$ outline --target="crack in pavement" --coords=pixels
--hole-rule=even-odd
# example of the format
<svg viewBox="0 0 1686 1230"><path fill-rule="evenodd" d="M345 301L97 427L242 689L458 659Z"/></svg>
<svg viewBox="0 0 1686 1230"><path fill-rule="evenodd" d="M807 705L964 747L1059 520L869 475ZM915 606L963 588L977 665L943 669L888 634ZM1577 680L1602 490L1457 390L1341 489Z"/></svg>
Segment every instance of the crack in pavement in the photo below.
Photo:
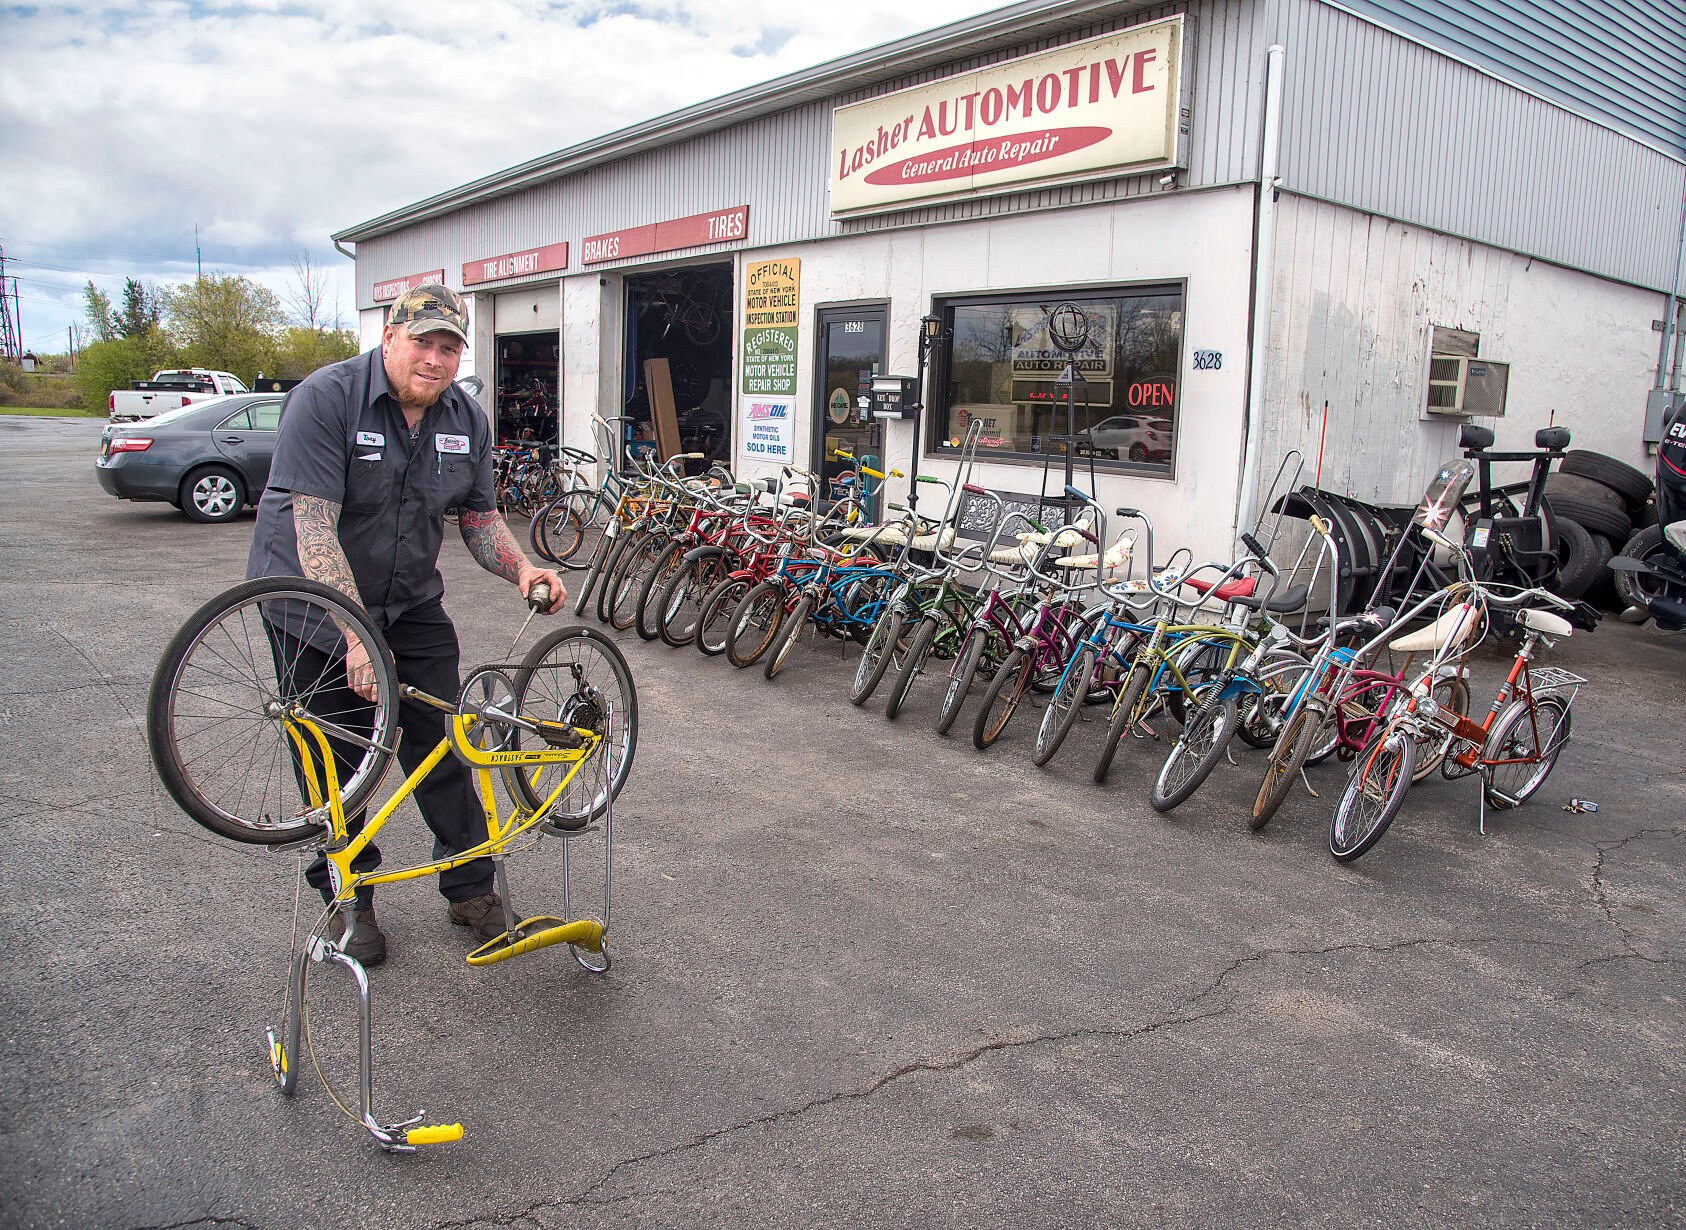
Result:
<svg viewBox="0 0 1686 1230"><path fill-rule="evenodd" d="M186 1230L190 1227L203 1226L234 1226L245 1227L249 1230L261 1230L261 1228L238 1217L223 1217L212 1214L208 1214L188 1220L160 1225L135 1226L132 1230Z"/></svg>
<svg viewBox="0 0 1686 1230"><path fill-rule="evenodd" d="M1643 957L1633 942L1635 933L1618 919L1609 899L1604 877L1606 855L1621 849L1632 842L1648 836L1663 835L1678 837L1686 836L1686 831L1679 828L1646 828L1614 841L1603 841L1595 843L1597 854L1589 887L1594 899L1604 913L1606 920L1620 932L1627 956L1664 964L1672 964L1672 961ZM1589 965L1611 959L1603 958L1583 964L1583 969Z"/></svg>
<svg viewBox="0 0 1686 1230"><path fill-rule="evenodd" d="M59 630L50 628L49 631L69 645L76 654L83 659L99 678L131 722L139 722L138 716L119 693L117 683L71 638Z"/></svg>

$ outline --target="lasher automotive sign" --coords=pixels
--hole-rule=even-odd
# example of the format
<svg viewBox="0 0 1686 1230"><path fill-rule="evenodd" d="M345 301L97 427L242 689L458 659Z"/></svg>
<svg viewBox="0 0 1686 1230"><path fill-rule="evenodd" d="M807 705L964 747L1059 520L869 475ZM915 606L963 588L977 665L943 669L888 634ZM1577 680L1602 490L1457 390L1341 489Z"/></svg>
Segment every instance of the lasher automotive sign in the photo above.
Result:
<svg viewBox="0 0 1686 1230"><path fill-rule="evenodd" d="M1145 171L1176 164L1184 19L1178 16L1009 61L835 110L831 158L831 210L836 213L879 208L905 201L955 195L1029 183Z"/></svg>

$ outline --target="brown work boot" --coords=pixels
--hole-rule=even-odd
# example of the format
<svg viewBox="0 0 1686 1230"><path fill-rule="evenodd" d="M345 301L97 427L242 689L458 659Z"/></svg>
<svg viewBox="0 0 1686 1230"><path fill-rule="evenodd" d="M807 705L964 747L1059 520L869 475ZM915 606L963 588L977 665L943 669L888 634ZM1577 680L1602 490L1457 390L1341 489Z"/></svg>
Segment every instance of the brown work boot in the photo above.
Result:
<svg viewBox="0 0 1686 1230"><path fill-rule="evenodd" d="M354 914L356 924L354 938L350 944L342 946L342 950L366 967L382 964L386 958L386 941L376 922L374 910L370 907L355 909ZM330 922L329 933L331 939L338 945L345 931L343 912L336 911Z"/></svg>
<svg viewBox="0 0 1686 1230"><path fill-rule="evenodd" d="M494 892L459 901L449 902L449 914L451 923L469 927L477 938L483 941L491 941L504 934L506 930L503 907L500 897Z"/></svg>

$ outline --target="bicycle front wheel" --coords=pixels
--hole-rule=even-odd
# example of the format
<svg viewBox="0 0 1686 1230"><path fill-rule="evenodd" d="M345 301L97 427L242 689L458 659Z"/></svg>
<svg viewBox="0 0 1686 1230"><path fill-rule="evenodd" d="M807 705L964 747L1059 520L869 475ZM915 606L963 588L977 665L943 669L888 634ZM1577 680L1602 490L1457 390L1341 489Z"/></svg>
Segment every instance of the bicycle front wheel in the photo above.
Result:
<svg viewBox="0 0 1686 1230"><path fill-rule="evenodd" d="M170 642L154 674L148 699L147 736L153 763L167 791L189 816L217 834L244 843L268 845L303 840L323 830L322 815L311 816L307 777L282 720L289 712L322 728L334 752L340 808L353 813L376 790L390 762L398 714L397 673L383 637L363 609L330 586L299 578L263 578L239 584L200 607ZM372 704L349 691L345 671L345 633L358 639L370 655L375 693ZM313 763L320 760L316 744L303 729ZM326 784L317 762L314 775L319 788Z"/></svg>
<svg viewBox="0 0 1686 1230"><path fill-rule="evenodd" d="M740 601L752 586L748 578L727 576L711 588L703 598L696 617L693 641L699 651L706 656L717 656L725 652L731 627L731 617Z"/></svg>
<svg viewBox="0 0 1686 1230"><path fill-rule="evenodd" d="M807 594L798 600L794 609L786 615L770 650L766 656L767 660L763 669L765 678L771 680L775 678L795 649L813 606L813 599Z"/></svg>
<svg viewBox="0 0 1686 1230"><path fill-rule="evenodd" d="M1135 726L1141 715L1138 710L1144 710L1143 697L1148 688L1154 669L1143 662L1131 668L1119 699L1114 708L1100 756L1092 773L1093 779L1098 785L1105 782L1118 752L1132 735Z"/></svg>
<svg viewBox="0 0 1686 1230"><path fill-rule="evenodd" d="M981 668L992 637L999 648L1000 636L992 627L974 627L967 639L966 645L952 667L939 712L936 727L939 734L948 734L956 720L977 674Z"/></svg>
<svg viewBox="0 0 1686 1230"><path fill-rule="evenodd" d="M1202 702L1191 715L1188 724L1168 755L1155 781L1150 800L1154 810L1163 813L1170 811L1192 796L1209 776L1223 756L1240 723L1236 697Z"/></svg>
<svg viewBox="0 0 1686 1230"><path fill-rule="evenodd" d="M876 622L858 663L850 694L851 703L860 706L871 696L896 656L896 648L900 642L905 621L905 612L897 607L885 610Z"/></svg>
<svg viewBox="0 0 1686 1230"><path fill-rule="evenodd" d="M745 668L759 660L771 645L784 619L784 589L777 581L760 582L746 593L729 616L725 647L727 659L736 667Z"/></svg>
<svg viewBox="0 0 1686 1230"><path fill-rule="evenodd" d="M1320 697L1308 697L1295 711L1282 730L1274 747L1249 820L1249 827L1258 832L1269 822L1291 791L1293 783L1305 766L1314 745L1319 743L1326 716L1326 702Z"/></svg>
<svg viewBox="0 0 1686 1230"><path fill-rule="evenodd" d="M1010 653L985 693L983 705L974 724L973 743L980 750L987 749L1000 737L1028 687L1034 671L1032 656L1024 648L1015 648Z"/></svg>
<svg viewBox="0 0 1686 1230"><path fill-rule="evenodd" d="M912 685L927 660L939 629L940 617L933 614L924 617L914 633L909 647L900 665L886 704L886 717L894 721L904 706Z"/></svg>
<svg viewBox="0 0 1686 1230"><path fill-rule="evenodd" d="M1526 698L1515 699L1497 718L1480 756L1487 804L1500 810L1520 805L1533 795L1546 780L1571 736L1571 709L1568 701L1557 695L1537 697L1531 712Z"/></svg>
<svg viewBox="0 0 1686 1230"><path fill-rule="evenodd" d="M602 814L611 799L619 793L629 773L637 745L638 712L636 692L629 667L617 646L602 632L582 626L558 628L540 639L528 652L514 678L517 714L590 730L603 738L596 756L582 765L547 815L547 821L562 829L579 829ZM575 764L566 762L529 769L509 765L504 778L512 793L531 809L540 806ZM545 746L541 735L515 729L515 747L529 749Z"/></svg>
<svg viewBox="0 0 1686 1230"><path fill-rule="evenodd" d="M1070 730L1087 697L1096 664L1094 649L1086 647L1079 651L1077 658L1068 665L1046 708L1037 734L1033 759L1037 766L1046 765L1056 753Z"/></svg>
<svg viewBox="0 0 1686 1230"><path fill-rule="evenodd" d="M1329 845L1332 856L1344 863L1358 859L1377 843L1397 813L1412 779L1416 744L1405 730L1392 727L1383 729L1360 754L1349 777L1331 823Z"/></svg>

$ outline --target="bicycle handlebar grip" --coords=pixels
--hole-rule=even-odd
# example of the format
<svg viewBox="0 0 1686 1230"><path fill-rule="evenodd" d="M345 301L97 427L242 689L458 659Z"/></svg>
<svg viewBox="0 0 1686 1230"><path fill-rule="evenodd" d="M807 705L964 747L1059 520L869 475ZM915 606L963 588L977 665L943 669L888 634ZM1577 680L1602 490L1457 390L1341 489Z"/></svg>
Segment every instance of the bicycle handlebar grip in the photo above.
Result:
<svg viewBox="0 0 1686 1230"><path fill-rule="evenodd" d="M1064 489L1065 495L1086 503L1090 501L1089 495L1081 490L1072 485L1067 484Z"/></svg>
<svg viewBox="0 0 1686 1230"><path fill-rule="evenodd" d="M406 1131L405 1140L407 1144L416 1146L455 1142L462 1139L464 1133L461 1123L428 1125L411 1128Z"/></svg>
<svg viewBox="0 0 1686 1230"><path fill-rule="evenodd" d="M1262 566L1274 572L1274 568L1270 563L1267 552L1264 548L1250 532L1243 532L1240 537L1242 542L1258 560Z"/></svg>
<svg viewBox="0 0 1686 1230"><path fill-rule="evenodd" d="M1314 512L1309 519L1311 527L1315 532L1324 537L1329 537L1331 532L1330 526L1322 517Z"/></svg>
<svg viewBox="0 0 1686 1230"><path fill-rule="evenodd" d="M540 581L529 589L526 600L529 607L535 611L542 611L549 607L552 595L551 587L547 581Z"/></svg>
<svg viewBox="0 0 1686 1230"><path fill-rule="evenodd" d="M987 491L980 486L972 483L966 483L961 486L963 491L976 495L988 495Z"/></svg>
<svg viewBox="0 0 1686 1230"><path fill-rule="evenodd" d="M915 482L928 483L940 483L944 481L937 476L926 474L920 474L915 477Z"/></svg>
<svg viewBox="0 0 1686 1230"><path fill-rule="evenodd" d="M848 460L852 461L857 459L854 454L839 448L833 450L832 456L837 459Z"/></svg>
<svg viewBox="0 0 1686 1230"><path fill-rule="evenodd" d="M1141 515L1139 509L1132 507L1122 506L1115 509L1115 515L1122 517L1138 517Z"/></svg>

